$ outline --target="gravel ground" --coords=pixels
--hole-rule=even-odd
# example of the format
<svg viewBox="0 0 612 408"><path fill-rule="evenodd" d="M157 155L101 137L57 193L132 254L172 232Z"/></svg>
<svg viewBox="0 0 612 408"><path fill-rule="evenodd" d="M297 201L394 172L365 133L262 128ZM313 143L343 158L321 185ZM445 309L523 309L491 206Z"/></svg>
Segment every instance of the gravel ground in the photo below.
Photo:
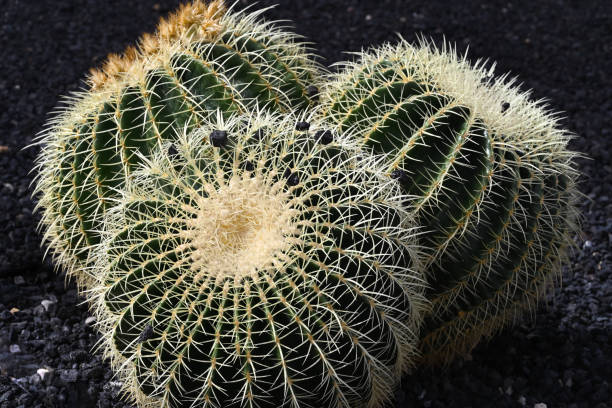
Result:
<svg viewBox="0 0 612 408"><path fill-rule="evenodd" d="M397 39L396 32L413 41L420 32L440 43L444 36L463 51L469 46L471 59L487 57L498 62L496 73L511 72L522 80L525 88L534 88L534 98L548 98L553 109L565 112L564 125L581 136L572 143L572 148L591 157L578 162L585 175L580 186L585 196L581 206L584 215L583 236L572 258L571 273L566 270L563 286L539 313L535 322L510 330L475 349L471 356L444 369L420 370L407 377L397 396L397 407L612 407L612 166L610 65L606 68L612 49L612 3L608 1L467 1L455 2L419 0L350 1L346 0L264 0L258 5L281 4L265 13L268 18L293 21L297 31L315 43L327 65L345 58L342 52ZM0 12L0 282L0 408L53 407L124 407L108 367L92 349L98 339L74 286L43 259L30 185L32 164L37 148L23 150L32 140L61 96L79 88L84 71L100 62L108 52L119 52L140 34L153 29L158 18L174 8L179 1L142 0L138 1L108 0L39 1L3 0Z"/></svg>

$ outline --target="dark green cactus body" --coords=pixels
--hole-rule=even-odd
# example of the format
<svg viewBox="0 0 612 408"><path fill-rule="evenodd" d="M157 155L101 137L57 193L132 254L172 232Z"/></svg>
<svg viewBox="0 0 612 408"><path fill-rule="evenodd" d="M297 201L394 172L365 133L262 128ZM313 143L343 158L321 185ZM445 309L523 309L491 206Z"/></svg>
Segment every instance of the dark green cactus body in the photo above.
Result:
<svg viewBox="0 0 612 408"><path fill-rule="evenodd" d="M573 229L576 173L571 164L572 153L566 150L567 134L557 128L553 117L503 81L491 82L483 68L473 68L453 55L425 47L418 48L405 44L395 47L386 47L374 54L363 54L362 59L335 76L324 94L325 116L333 120L340 130L357 134L361 143L386 156L389 174L400 168L407 176L400 179L405 191L414 197L410 204L425 232L421 243L429 253L427 273L430 287L427 294L434 307L425 322L421 347L427 361L449 361L455 354L468 352L484 336L489 336L527 310L531 310L538 296L558 277L569 232ZM501 107L503 100L512 100L511 110L503 114Z"/></svg>
<svg viewBox="0 0 612 408"><path fill-rule="evenodd" d="M374 406L390 397L390 392L400 373L412 363L422 309L422 283L414 269L415 256L413 233L400 200L398 186L373 165L371 158L359 159L360 151L339 137L323 145L312 134L294 130L296 120L286 119L238 117L225 124L213 124L176 143L178 152L170 158L164 149L135 174L135 181L123 195L119 206L107 212L106 237L99 250L95 276L101 277L93 292L100 293L98 310L108 342L109 351L135 399L144 406L186 407L197 406L246 407L315 407ZM217 149L206 142L211 131L225 125L229 141ZM322 129L323 123L309 121L314 130ZM255 137L263 127L267 130L264 137ZM297 182L289 183L289 175L296 175ZM246 162L252 163L252 170L243 169Z"/></svg>
<svg viewBox="0 0 612 408"><path fill-rule="evenodd" d="M78 276L79 283L84 283L80 275L90 253L88 247L98 243L101 217L124 185L133 167L144 157L149 156L161 142L174 139L178 134L198 126L204 121L219 114L225 118L234 113L263 109L290 111L305 109L312 103L306 89L313 84L315 65L304 47L296 41L295 35L281 31L268 24L255 23L253 15L214 15L219 33L207 35L202 39L192 36L164 42L160 50L133 58L129 65L96 89L78 95L62 115L55 119L41 139L45 145L39 157L40 173L37 190L41 194L40 206L44 208L43 223L46 227L46 238L59 261Z"/></svg>

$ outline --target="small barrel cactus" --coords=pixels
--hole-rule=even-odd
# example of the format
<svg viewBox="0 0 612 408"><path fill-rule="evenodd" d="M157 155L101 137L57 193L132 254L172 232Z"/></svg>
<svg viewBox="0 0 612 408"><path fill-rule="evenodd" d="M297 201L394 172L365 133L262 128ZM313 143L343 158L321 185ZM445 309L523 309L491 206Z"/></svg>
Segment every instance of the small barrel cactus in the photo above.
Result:
<svg viewBox="0 0 612 408"><path fill-rule="evenodd" d="M258 106L280 111L303 110L311 104L317 88L312 84L317 65L312 59L309 49L299 42L297 36L282 30L269 23L256 21L261 12L248 13L227 11L222 1L216 0L207 5L195 0L161 22L155 34L143 36L137 47L129 47L122 56L111 55L101 70L93 70L89 78L90 89L78 93L69 100L65 109L51 121L39 140L43 147L38 159L39 173L36 190L43 213L44 237L59 264L75 275L79 284L83 284L89 279L82 272L89 256L89 247L99 242L100 219L142 155L147 156L164 140L172 140L185 129L195 128L218 111L226 116L236 112L244 112Z"/></svg>
<svg viewBox="0 0 612 408"><path fill-rule="evenodd" d="M324 114L341 131L349 131L372 150L387 155L387 172L404 186L418 223L426 229L422 243L429 251L427 272L432 312L426 317L421 345L426 362L447 362L455 355L469 352L483 336L488 336L514 321L526 311L532 311L537 300L558 279L575 226L576 171L572 160L576 153L566 150L571 134L559 128L557 117L546 110L540 102L529 101L529 93L519 91L505 76L494 80L492 71L479 62L472 65L450 48L439 49L424 41L415 47L402 40L397 46L387 45L372 52L363 52L357 62L347 64L340 73L334 74L322 95Z"/></svg>
<svg viewBox="0 0 612 408"><path fill-rule="evenodd" d="M388 398L400 375L414 360L425 301L412 228L398 182L383 174L380 160L361 154L355 142L326 129L324 123L305 116L261 114L253 116L220 117L144 159L113 208L106 212L102 241L95 249L96 258L91 275L98 278L91 291L107 353L131 397L142 407L324 407L377 406Z"/></svg>

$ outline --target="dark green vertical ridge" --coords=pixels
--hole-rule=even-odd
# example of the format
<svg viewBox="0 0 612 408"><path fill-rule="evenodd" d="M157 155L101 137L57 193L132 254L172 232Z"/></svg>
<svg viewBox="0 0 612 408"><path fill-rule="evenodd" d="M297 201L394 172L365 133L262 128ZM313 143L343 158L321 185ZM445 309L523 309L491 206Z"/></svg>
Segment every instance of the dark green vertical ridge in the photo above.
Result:
<svg viewBox="0 0 612 408"><path fill-rule="evenodd" d="M94 141L97 136L95 133L99 121L98 116L95 116L87 126L94 136L92 137L80 137L75 140L73 168L72 175L74 200L76 205L75 210L75 215L78 221L80 232L77 239L78 244L77 246L82 248L84 244L90 245L96 242L93 231L94 226L89 217L90 213L98 208L98 190L95 178L97 176L91 174L91 166L90 164L93 160L92 150ZM81 256L86 256L84 251Z"/></svg>
<svg viewBox="0 0 612 408"><path fill-rule="evenodd" d="M480 254L468 269L473 271L453 284L458 291L460 281L464 286L463 294L456 297L454 301L426 319L423 347L426 359L435 360L440 357L454 354L453 347L457 347L460 352L470 349L484 336L490 335L492 331L498 329L502 323L497 321L497 316L506 314L506 310L510 307L513 288L520 292L524 286L521 282L523 278L520 272L528 261L535 237L538 220L541 209L542 186L533 179L531 170L521 165L520 161L510 158L510 165L514 167L521 184L513 195L509 189L506 195L505 217L487 216L482 225L490 225L490 221L500 218L497 225L502 226L509 236L506 250L500 247L497 251L508 251L507 254L489 254L491 247L488 243L501 242L495 237L501 237L502 230L492 230L492 235L488 237L473 234L476 243L481 236L480 251L470 246L466 247L466 257L469 252ZM518 211L526 211L526 216L513 221L510 217ZM505 261L491 263L500 256L505 257ZM450 264L436 270L452 270ZM440 283L433 283L435 287L445 287ZM434 296L433 304L436 309L437 300ZM470 330L462 331L461 327L468 327ZM445 257L453 256L445 253Z"/></svg>
<svg viewBox="0 0 612 408"><path fill-rule="evenodd" d="M146 107L146 101L143 97L139 87L127 87L123 93L119 108L121 113L120 122L120 126L123 130L123 139L121 142L126 152L122 161L125 171L128 175L140 162L138 154L141 154L146 157L150 155L153 148L157 142L157 137L152 124L147 124L148 114Z"/></svg>
<svg viewBox="0 0 612 408"><path fill-rule="evenodd" d="M92 178L97 188L99 206L102 212L112 204L107 199L115 194L111 188L120 186L121 182L124 178L123 172L122 160L120 151L122 138L121 129L118 127L116 115L117 109L116 100L109 103L105 103L101 111L98 116L98 122L95 131L96 136L91 147L91 151L93 158L93 164L86 160L82 165L93 168ZM92 224L97 228L100 222L96 220L95 214L88 215L90 216ZM98 239L95 234L92 234L93 242L97 243ZM98 209L96 206L96 213Z"/></svg>
<svg viewBox="0 0 612 408"><path fill-rule="evenodd" d="M225 116L241 111L241 107L235 102L239 99L239 95L231 89L209 63L195 52L188 54L180 54L174 57L172 65L176 71L176 76L181 85L188 91L189 97L193 99L192 114L202 115L203 119L207 119L215 115L218 109Z"/></svg>
<svg viewBox="0 0 612 408"><path fill-rule="evenodd" d="M219 44L210 44L206 49L207 55L215 69L223 73L228 80L237 91L243 100L248 101L256 101L260 107L271 107L280 108L279 102L276 96L272 92L268 82L264 80L259 72L245 59L235 50Z"/></svg>
<svg viewBox="0 0 612 408"><path fill-rule="evenodd" d="M236 48L241 52L245 52L244 56L249 60L251 64L256 65L265 76L270 80L272 85L276 87L285 94L292 107L304 107L308 105L310 101L307 95L307 84L302 83L303 78L299 78L297 74L286 64L282 61L281 56L274 52L262 42L251 36L241 36L237 37L234 33L226 33L221 39L227 45L235 44Z"/></svg>
<svg viewBox="0 0 612 408"><path fill-rule="evenodd" d="M420 218L428 231L424 239L426 246L434 250L442 246L469 221L470 216L476 211L476 206L480 203L484 187L488 186L490 173L493 163L492 150L489 137L483 126L472 130L466 140L451 159L457 162L450 171L456 171L454 175L445 177L442 189L436 198L435 203L427 203L421 211ZM453 134L460 134L461 130L456 128Z"/></svg>

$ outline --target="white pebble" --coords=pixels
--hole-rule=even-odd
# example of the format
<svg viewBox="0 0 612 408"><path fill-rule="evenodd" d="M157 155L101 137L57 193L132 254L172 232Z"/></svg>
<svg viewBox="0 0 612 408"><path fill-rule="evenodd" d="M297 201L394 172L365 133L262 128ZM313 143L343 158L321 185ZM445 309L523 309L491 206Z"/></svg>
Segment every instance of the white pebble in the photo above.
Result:
<svg viewBox="0 0 612 408"><path fill-rule="evenodd" d="M9 347L9 351L14 354L16 353L20 353L21 351L20 346L17 344L11 344Z"/></svg>
<svg viewBox="0 0 612 408"><path fill-rule="evenodd" d="M544 403L536 403L534 406L534 408L547 408L547 405Z"/></svg>
<svg viewBox="0 0 612 408"><path fill-rule="evenodd" d="M38 376L40 377L42 381L47 383L50 382L53 372L53 370L45 368L39 368L37 371Z"/></svg>
<svg viewBox="0 0 612 408"><path fill-rule="evenodd" d="M55 307L56 301L46 299L41 301L41 305L42 305L46 312L48 312L53 309L54 305Z"/></svg>
<svg viewBox="0 0 612 408"><path fill-rule="evenodd" d="M92 316L90 316L86 318L85 323L87 326L91 326L92 325L96 322L96 318Z"/></svg>

